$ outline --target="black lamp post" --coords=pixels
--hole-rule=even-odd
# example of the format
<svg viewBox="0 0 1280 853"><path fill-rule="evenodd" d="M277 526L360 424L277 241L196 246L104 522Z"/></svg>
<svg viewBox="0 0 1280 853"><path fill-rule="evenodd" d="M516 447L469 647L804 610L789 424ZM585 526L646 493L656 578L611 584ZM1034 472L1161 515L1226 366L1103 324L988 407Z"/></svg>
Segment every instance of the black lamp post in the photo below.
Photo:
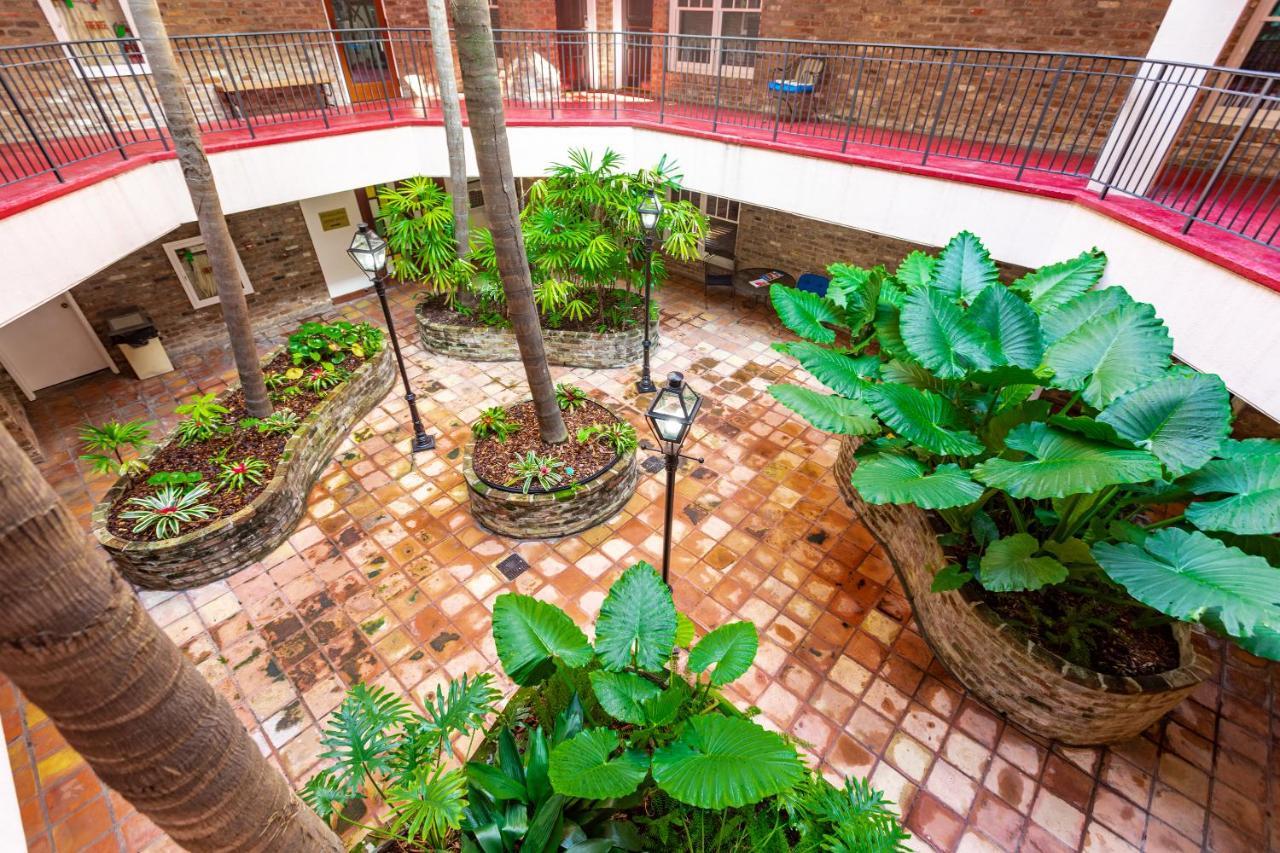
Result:
<svg viewBox="0 0 1280 853"><path fill-rule="evenodd" d="M380 301L392 345L405 391L404 398L408 404L414 431L412 449L414 453L435 447L435 438L425 433L416 405L416 397L409 383L385 290L386 275L387 243L367 224L362 222L358 226L347 252L373 284Z"/></svg>
<svg viewBox="0 0 1280 853"><path fill-rule="evenodd" d="M651 393L657 390L651 379L650 370L650 352L651 344L650 331L652 275L652 264L657 226L663 207L657 193L651 190L648 197L636 208L644 231L645 265L645 289L643 357L642 376L636 384L636 390L641 393Z"/></svg>
<svg viewBox="0 0 1280 853"><path fill-rule="evenodd" d="M680 458L690 458L701 463L701 458L683 456L680 451L682 445L701 406L702 398L685 384L683 375L677 371L668 375L668 383L655 397L646 413L646 418L662 452L666 457L667 488L666 495L662 574L663 581L669 586L669 570L675 490L675 477Z"/></svg>

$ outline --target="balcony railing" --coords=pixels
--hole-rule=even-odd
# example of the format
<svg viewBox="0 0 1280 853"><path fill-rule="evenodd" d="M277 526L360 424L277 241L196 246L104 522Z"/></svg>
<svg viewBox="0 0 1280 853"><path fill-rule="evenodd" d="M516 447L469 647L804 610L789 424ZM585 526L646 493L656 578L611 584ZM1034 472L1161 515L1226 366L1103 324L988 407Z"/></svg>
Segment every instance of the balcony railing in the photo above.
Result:
<svg viewBox="0 0 1280 853"><path fill-rule="evenodd" d="M1183 232L1200 223L1273 247L1280 232L1280 199L1277 127L1280 123L1280 76L1146 59L1079 54L879 44L698 37L645 33L500 30L496 35L505 99L511 119L613 119L693 129L905 163L947 166L1013 180L1039 180L1143 200L1172 212ZM438 117L438 98L427 31L415 29L304 31L176 37L172 40L188 81L188 96L203 129L211 138L229 132L258 136L282 128L328 127L370 121ZM111 40L0 48L0 186L40 178L65 181L92 158L134 156L170 148L154 85L135 41Z"/></svg>

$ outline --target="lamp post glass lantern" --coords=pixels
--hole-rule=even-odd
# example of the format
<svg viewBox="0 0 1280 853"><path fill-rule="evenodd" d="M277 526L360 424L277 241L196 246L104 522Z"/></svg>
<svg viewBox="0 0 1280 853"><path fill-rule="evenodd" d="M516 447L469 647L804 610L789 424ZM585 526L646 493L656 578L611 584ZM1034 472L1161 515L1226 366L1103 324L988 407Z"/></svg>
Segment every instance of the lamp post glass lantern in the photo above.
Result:
<svg viewBox="0 0 1280 853"><path fill-rule="evenodd" d="M657 193L651 189L648 196L637 208L637 213L644 231L645 265L645 284L643 362L641 377L636 384L637 391L641 393L651 393L657 390L651 379L650 370L650 359L651 339L650 332L652 276L652 266L657 225L663 209L661 201Z"/></svg>
<svg viewBox="0 0 1280 853"><path fill-rule="evenodd" d="M387 251L387 243L368 224L361 222L348 247L347 253L372 283L380 302L405 392L404 398L408 404L414 432L412 447L414 453L433 448L435 444L434 437L425 433L416 404L416 399L409 382L385 291Z"/></svg>
<svg viewBox="0 0 1280 853"><path fill-rule="evenodd" d="M657 394L646 413L646 418L660 449L666 457L666 495L662 574L663 581L669 586L669 572L675 489L675 478L679 462L682 457L681 448L700 409L702 397L685 384L683 374L673 371L668 377L667 385Z"/></svg>

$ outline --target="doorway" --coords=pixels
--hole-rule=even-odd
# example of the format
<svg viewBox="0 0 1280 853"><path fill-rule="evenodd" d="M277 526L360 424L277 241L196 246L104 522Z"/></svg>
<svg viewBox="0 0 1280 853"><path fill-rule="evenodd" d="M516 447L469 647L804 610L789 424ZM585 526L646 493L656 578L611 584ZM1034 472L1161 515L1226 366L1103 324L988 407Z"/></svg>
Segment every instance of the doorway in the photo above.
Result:
<svg viewBox="0 0 1280 853"><path fill-rule="evenodd" d="M71 380L83 375L106 369L118 371L68 291L0 328L0 360L28 399L34 399L37 390ZM56 357L51 357L50 342L56 342Z"/></svg>
<svg viewBox="0 0 1280 853"><path fill-rule="evenodd" d="M580 90L588 88L588 58L589 54L588 9L587 0L556 0L557 49L557 64L560 71L562 90Z"/></svg>
<svg viewBox="0 0 1280 853"><path fill-rule="evenodd" d="M342 32L335 34L337 50L345 78L347 91L353 104L375 101L385 102L389 98L398 97L397 77L392 52L384 33L377 31L387 27L385 14L381 0L325 0L326 10L331 27Z"/></svg>
<svg viewBox="0 0 1280 853"><path fill-rule="evenodd" d="M623 7L623 21L625 36L622 85L627 89L643 92L649 91L652 67L653 43L652 31L653 27L653 0L625 0Z"/></svg>

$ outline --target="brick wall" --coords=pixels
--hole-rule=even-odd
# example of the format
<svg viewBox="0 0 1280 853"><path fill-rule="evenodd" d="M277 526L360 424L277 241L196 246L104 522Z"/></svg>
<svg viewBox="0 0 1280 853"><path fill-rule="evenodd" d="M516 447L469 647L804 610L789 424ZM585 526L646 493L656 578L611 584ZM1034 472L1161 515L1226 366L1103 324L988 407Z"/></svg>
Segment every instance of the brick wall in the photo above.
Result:
<svg viewBox="0 0 1280 853"><path fill-rule="evenodd" d="M195 223L184 225L74 287L72 293L85 316L107 345L104 317L114 310L134 304L149 312L171 356L226 336L219 305L193 309L161 244L198 235ZM299 205L291 203L229 216L230 230L255 292L246 296L251 317L256 327L275 325L293 317L314 313L330 304L328 293ZM116 347L108 345L108 351L126 373L129 368Z"/></svg>

